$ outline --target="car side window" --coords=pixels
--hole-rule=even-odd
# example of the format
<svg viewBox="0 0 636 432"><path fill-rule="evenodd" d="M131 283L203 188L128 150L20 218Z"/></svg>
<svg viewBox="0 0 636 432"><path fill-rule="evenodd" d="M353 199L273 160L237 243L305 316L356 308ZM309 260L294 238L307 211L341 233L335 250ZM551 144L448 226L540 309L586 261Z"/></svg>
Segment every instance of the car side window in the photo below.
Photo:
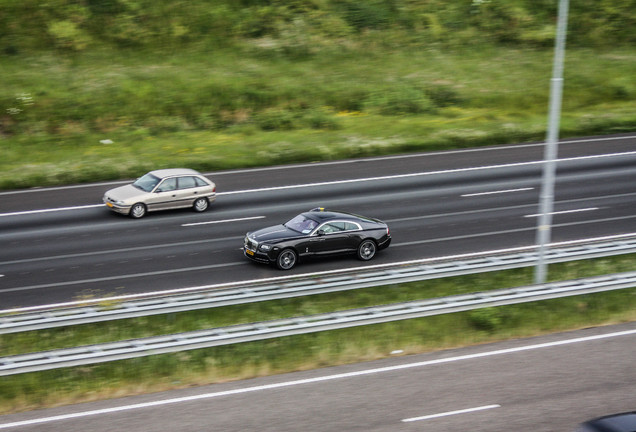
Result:
<svg viewBox="0 0 636 432"><path fill-rule="evenodd" d="M159 186L157 192L162 192L173 191L177 189L177 179L175 178L168 178L163 181Z"/></svg>
<svg viewBox="0 0 636 432"><path fill-rule="evenodd" d="M347 222L343 223L345 224L344 230L348 231L352 231L360 229L359 228L359 226L353 223Z"/></svg>
<svg viewBox="0 0 636 432"><path fill-rule="evenodd" d="M343 231L345 227L343 222L333 222L331 223L327 223L322 226L322 231L326 234L338 232Z"/></svg>
<svg viewBox="0 0 636 432"><path fill-rule="evenodd" d="M197 187L202 187L209 186L209 184L207 183L202 179L198 177L194 177L195 182Z"/></svg>
<svg viewBox="0 0 636 432"><path fill-rule="evenodd" d="M179 190L180 189L187 189L196 187L196 182L194 177L190 176L186 176L184 177L180 177L178 181Z"/></svg>

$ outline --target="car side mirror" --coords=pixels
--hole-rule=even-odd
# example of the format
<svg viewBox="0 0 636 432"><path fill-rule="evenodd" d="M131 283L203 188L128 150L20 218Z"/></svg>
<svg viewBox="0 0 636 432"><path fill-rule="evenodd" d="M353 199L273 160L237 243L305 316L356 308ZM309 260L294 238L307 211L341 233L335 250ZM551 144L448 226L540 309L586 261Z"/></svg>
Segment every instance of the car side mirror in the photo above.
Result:
<svg viewBox="0 0 636 432"><path fill-rule="evenodd" d="M319 236L323 236L325 235L325 231L322 229L321 229L317 231L317 235Z"/></svg>

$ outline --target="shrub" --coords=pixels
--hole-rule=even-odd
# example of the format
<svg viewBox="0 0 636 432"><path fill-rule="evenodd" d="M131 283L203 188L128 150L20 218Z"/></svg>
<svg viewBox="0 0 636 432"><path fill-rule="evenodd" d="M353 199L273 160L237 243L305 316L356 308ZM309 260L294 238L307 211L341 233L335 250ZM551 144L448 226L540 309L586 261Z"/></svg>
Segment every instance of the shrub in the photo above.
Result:
<svg viewBox="0 0 636 432"><path fill-rule="evenodd" d="M382 92L378 92L367 99L367 107L378 110L381 115L396 115L413 114L434 113L436 109L435 105L424 91L413 87L397 85Z"/></svg>
<svg viewBox="0 0 636 432"><path fill-rule="evenodd" d="M74 23L70 21L57 21L49 24L48 31L53 38L56 47L64 51L70 51L72 52L85 50L91 41L90 36L82 30Z"/></svg>
<svg viewBox="0 0 636 432"><path fill-rule="evenodd" d="M477 309L469 312L469 320L472 326L479 330L490 332L494 331L503 325L504 320L502 316L502 313L499 308L490 307L488 308Z"/></svg>

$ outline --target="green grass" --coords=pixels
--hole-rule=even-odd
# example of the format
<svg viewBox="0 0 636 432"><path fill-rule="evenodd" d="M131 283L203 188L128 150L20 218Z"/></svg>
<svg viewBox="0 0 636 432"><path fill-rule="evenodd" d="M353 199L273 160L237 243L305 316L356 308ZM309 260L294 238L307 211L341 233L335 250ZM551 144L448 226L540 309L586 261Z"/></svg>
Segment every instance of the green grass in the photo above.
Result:
<svg viewBox="0 0 636 432"><path fill-rule="evenodd" d="M48 406L253 377L382 358L397 350L410 354L586 327L636 320L636 288L618 291L422 318L369 326L204 349L89 366L62 369L0 378L0 414ZM6 355L163 334L347 309L531 284L532 269L514 270L405 284L206 310L8 335L0 337L0 355ZM555 281L634 270L634 255L559 264L550 267L550 278Z"/></svg>
<svg viewBox="0 0 636 432"><path fill-rule="evenodd" d="M301 61L256 48L239 51L187 51L166 56L147 52L96 50L68 57L46 53L0 58L4 84L0 91L0 189L17 188L135 177L151 169L180 165L202 170L211 170L346 158L404 152L437 150L544 139L547 122L548 89L551 72L551 51L484 46L446 50L410 46L404 49L384 48L366 40L344 51L326 50ZM636 130L636 51L623 48L599 52L583 49L569 49L566 59L564 97L561 130L562 137Z"/></svg>

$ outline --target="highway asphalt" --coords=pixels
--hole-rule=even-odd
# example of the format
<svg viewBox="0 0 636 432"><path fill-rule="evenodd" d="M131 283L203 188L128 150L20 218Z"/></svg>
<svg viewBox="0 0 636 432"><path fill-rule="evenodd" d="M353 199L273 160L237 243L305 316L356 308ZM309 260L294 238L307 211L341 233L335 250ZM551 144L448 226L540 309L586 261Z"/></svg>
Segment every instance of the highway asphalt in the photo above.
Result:
<svg viewBox="0 0 636 432"><path fill-rule="evenodd" d="M383 360L233 382L16 414L0 416L0 430L37 432L104 432L138 430L146 432L255 431L263 432L338 431L391 432L398 431L448 431L505 432L531 430L535 432L573 432L578 423L593 417L636 409L636 372L633 366L636 355L636 323L625 324L408 356L390 356Z"/></svg>
<svg viewBox="0 0 636 432"><path fill-rule="evenodd" d="M173 289L294 274L310 273L363 265L353 257L322 259L302 263L290 272L282 272L271 267L249 262L242 255L241 248L245 231L285 222L296 214L318 206L348 211L379 218L389 224L394 243L368 264L395 262L533 245L535 241L543 152L543 145L534 143L485 148L206 173L217 184L218 198L209 211L200 214L189 210L154 213L139 221L109 212L101 203L103 192L124 182L115 182L0 192L0 310L90 298ZM563 241L636 232L636 136L625 135L574 139L560 143L555 204L553 241Z"/></svg>

